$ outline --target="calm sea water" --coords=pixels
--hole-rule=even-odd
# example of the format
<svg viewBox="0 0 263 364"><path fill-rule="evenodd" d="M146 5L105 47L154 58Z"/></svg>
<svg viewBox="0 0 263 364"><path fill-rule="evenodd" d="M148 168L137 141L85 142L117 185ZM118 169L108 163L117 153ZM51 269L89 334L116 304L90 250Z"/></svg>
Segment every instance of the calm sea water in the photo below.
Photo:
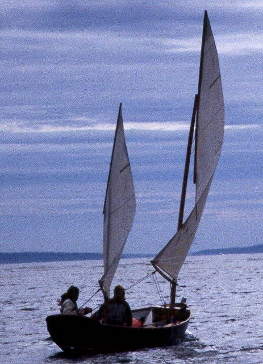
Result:
<svg viewBox="0 0 263 364"><path fill-rule="evenodd" d="M54 343L49 340L44 317L58 311L56 300L71 283L79 286L81 290L79 304L83 303L97 290L97 282L102 272L101 261L84 261L1 265L0 298L1 319L0 324L0 363L24 364L47 363L91 363L95 364L104 363L135 363L139 364L224 363L246 364L263 363L263 314L262 279L263 253L253 255L226 255L189 257L181 272L177 298L186 297L193 316L190 322L187 335L184 341L173 347L149 349L132 352L71 358L66 357ZM113 285L118 283L128 287L152 270L146 259L128 259L122 261ZM132 308L161 303L154 281L151 277L127 291L126 297ZM168 300L168 285L159 277L159 283L164 297ZM101 302L102 298L99 293L87 304L94 308Z"/></svg>

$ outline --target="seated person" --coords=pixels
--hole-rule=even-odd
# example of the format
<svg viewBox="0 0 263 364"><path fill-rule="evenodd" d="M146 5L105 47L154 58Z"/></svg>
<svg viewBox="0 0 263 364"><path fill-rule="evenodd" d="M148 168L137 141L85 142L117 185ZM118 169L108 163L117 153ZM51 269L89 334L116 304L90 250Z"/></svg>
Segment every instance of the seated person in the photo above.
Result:
<svg viewBox="0 0 263 364"><path fill-rule="evenodd" d="M92 317L99 320L100 320L104 323L112 325L128 326L132 326L132 315L131 310L129 305L125 299L125 289L119 285L114 288L114 297L105 302L100 308L98 312Z"/></svg>
<svg viewBox="0 0 263 364"><path fill-rule="evenodd" d="M63 294L62 294L61 298L58 303L61 307L60 310L61 314L68 315L85 315L91 312L93 310L92 309L88 307L80 309L78 309L77 302L77 300L79 296L79 288L74 286L70 286L67 291Z"/></svg>

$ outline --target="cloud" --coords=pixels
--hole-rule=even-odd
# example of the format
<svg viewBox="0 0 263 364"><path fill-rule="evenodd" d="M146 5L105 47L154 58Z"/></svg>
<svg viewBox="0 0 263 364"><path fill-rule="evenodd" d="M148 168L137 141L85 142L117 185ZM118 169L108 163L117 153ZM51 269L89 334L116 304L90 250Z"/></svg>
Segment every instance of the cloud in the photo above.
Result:
<svg viewBox="0 0 263 364"><path fill-rule="evenodd" d="M15 0L2 0L1 5L2 3L2 8L6 11L14 10L20 11L26 9L30 11L32 11L36 9L40 11L42 11L46 9L54 7L57 2L56 0L55 1L51 0L43 0L39 1L31 0L25 0L22 2L18 2Z"/></svg>
<svg viewBox="0 0 263 364"><path fill-rule="evenodd" d="M26 120L15 120L17 121L7 120L1 123L1 131L8 133L38 133L36 134L55 133L86 132L90 131L101 132L114 131L116 127L116 123L101 123L100 120L96 120L82 116L78 117L76 116L60 125L56 125L56 120L43 121L39 120L38 123L33 125ZM188 132L190 124L186 121L154 122L137 122L125 121L124 126L125 130L130 131L134 130L140 132L144 131L157 132L178 132L176 131ZM262 124L234 124L232 125L225 125L225 131L243 131L250 130L252 131L257 129L262 130Z"/></svg>
<svg viewBox="0 0 263 364"><path fill-rule="evenodd" d="M237 208L232 207L228 207L224 209L219 210L218 208L216 209L209 209L209 208L205 210L205 215L207 215L214 216L216 220L220 220L224 219L226 220L230 220L233 222L238 222L245 221L246 223L260 221L259 215L261 210L262 210L262 206L256 209L254 208L249 209L249 214L247 208L242 209L240 206L235 207Z"/></svg>
<svg viewBox="0 0 263 364"><path fill-rule="evenodd" d="M52 123L48 124L46 121L40 122L36 125L30 125L26 120L25 124L22 120L18 121L6 121L1 123L1 128L3 132L22 133L28 132L33 133L57 133L61 132L65 133L75 131L79 132L86 131L104 131L114 131L116 127L116 123L107 123L93 122L86 118L82 117L80 119L74 118L70 121L68 121L68 125L56 125ZM148 131L161 131L165 132L182 131L189 131L189 123L179 122L125 122L125 130ZM70 123L75 120L76 121L80 121L87 125L80 125L72 124Z"/></svg>
<svg viewBox="0 0 263 364"><path fill-rule="evenodd" d="M234 125L227 125L225 126L225 130L235 131L239 130L239 131L251 129L251 130L256 129L262 130L262 125L260 124L236 124Z"/></svg>
<svg viewBox="0 0 263 364"><path fill-rule="evenodd" d="M256 199L262 195L261 174L258 161L262 160L262 104L261 59L263 39L261 30L262 4L257 1L236 0L215 2L200 0L197 9L195 1L144 1L108 0L70 1L4 0L2 6L0 34L2 38L0 68L2 76L0 135L1 182L2 200L1 241L24 241L23 250L29 241L43 244L50 249L54 240L68 244L77 231L80 246L87 248L87 235L90 239L89 248L94 249L101 226L100 204L102 208L119 101L124 103L124 123L138 199L137 213L139 226L143 225L143 240L140 236L142 228L136 233L148 249L150 241L163 239L162 234L169 239L170 231L174 231L181 186L185 151L194 95L197 89L203 10L208 10L219 53L226 108L225 141L223 151L205 212L209 222L204 218L202 223L208 240L213 240L211 225L215 219L218 227L228 223L241 242L247 237L244 231L245 212L250 214L252 204L257 210ZM194 187L189 190L190 206L193 200ZM226 245L232 236L230 231L223 240ZM231 215L236 224L233 229ZM25 217L30 213L30 223ZM224 205L228 211L224 214Z"/></svg>
<svg viewBox="0 0 263 364"><path fill-rule="evenodd" d="M263 4L261 0L250 0L248 1L239 1L239 5L241 8L245 8L247 10L263 10Z"/></svg>
<svg viewBox="0 0 263 364"><path fill-rule="evenodd" d="M233 32L232 34L222 35L217 35L216 40L218 51L220 55L237 56L251 54L251 52L262 53L263 47L263 33L254 33L249 32L245 33L237 33ZM196 38L177 39L173 39L163 40L167 47L167 52L174 53L185 53L200 52L200 37Z"/></svg>
<svg viewBox="0 0 263 364"><path fill-rule="evenodd" d="M87 199L67 199L63 200L55 199L32 199L28 198L24 199L20 198L20 199L11 200L0 203L0 216L28 216L32 215L36 216L43 215L75 215L96 213L101 210L101 206L91 207L87 207ZM90 204L90 198L89 201Z"/></svg>

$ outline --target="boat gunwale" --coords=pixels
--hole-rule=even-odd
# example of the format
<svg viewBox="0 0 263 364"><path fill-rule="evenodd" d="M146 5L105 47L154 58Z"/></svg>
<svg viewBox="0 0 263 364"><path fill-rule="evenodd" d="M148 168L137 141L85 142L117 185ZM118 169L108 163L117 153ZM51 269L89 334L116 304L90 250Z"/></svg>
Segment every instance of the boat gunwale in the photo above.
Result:
<svg viewBox="0 0 263 364"><path fill-rule="evenodd" d="M147 329L147 331L151 329L153 330L160 329L158 330L165 329L169 329L177 327L180 327L186 324L191 318L191 312L189 308L187 308L187 312L189 313L189 316L184 320L177 323L167 323L163 325L155 326L155 323L147 325L144 325L140 327L114 325L98 322L100 321L93 319L90 317L74 315L68 315L56 314L47 316L46 320L47 322L50 317L73 317L69 319L76 318L77 316L77 320L84 320L91 321L95 323L101 328L110 328L114 330L124 329L125 331L130 330L134 331L135 330L142 330ZM143 308L141 309L137 309L131 311L133 312L142 310ZM157 306L152 306L153 309ZM162 307L163 308L164 307L160 306L158 308Z"/></svg>

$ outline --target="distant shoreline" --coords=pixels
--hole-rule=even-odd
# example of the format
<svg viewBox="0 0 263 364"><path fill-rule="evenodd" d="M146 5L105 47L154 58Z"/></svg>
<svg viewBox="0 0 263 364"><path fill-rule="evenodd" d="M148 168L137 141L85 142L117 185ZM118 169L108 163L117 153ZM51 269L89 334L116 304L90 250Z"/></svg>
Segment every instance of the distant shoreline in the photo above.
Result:
<svg viewBox="0 0 263 364"><path fill-rule="evenodd" d="M217 249L210 249L194 252L190 255L198 256L196 255L212 255L231 254L248 254L263 253L263 244L259 244L261 245L255 245L247 247L236 247Z"/></svg>
<svg viewBox="0 0 263 364"><path fill-rule="evenodd" d="M0 254L0 264L31 263L36 262L34 263L40 262L44 263L45 262L70 261L87 260L102 260L104 256L100 253L74 253L52 252L14 252L10 253L4 252ZM128 258L134 258L153 257L153 255L147 254L124 254L122 257L123 259Z"/></svg>
<svg viewBox="0 0 263 364"><path fill-rule="evenodd" d="M0 264L30 263L45 262L69 261L86 260L102 260L103 258L102 253L74 253L52 252L14 252L10 253L4 252L0 254ZM190 253L191 256L211 255L234 254L250 254L263 253L263 244L261 245L256 245L248 247L238 247L218 249L208 249ZM121 257L124 259L131 258L152 258L155 254L125 254Z"/></svg>

